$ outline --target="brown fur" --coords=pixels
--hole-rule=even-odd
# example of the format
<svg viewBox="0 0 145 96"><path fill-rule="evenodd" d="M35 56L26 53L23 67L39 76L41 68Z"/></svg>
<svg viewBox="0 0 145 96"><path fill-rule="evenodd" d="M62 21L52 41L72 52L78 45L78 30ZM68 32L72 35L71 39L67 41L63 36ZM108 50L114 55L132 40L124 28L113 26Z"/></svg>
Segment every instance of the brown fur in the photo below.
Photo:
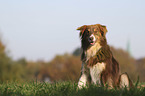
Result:
<svg viewBox="0 0 145 96"><path fill-rule="evenodd" d="M109 46L107 44L106 36L105 36L107 32L106 26L100 25L101 24L96 24L94 25L85 25L78 28L77 30L80 30L80 34L82 47L83 52L82 53L81 59L82 61L87 67L86 69L88 70L92 67L98 63L102 63L102 62L106 64L105 66L106 66L104 70L102 71L100 75L100 80L103 87L106 83L107 84L112 87L117 87L117 86L121 87L119 85L121 81L120 77L121 78L119 66L118 62L114 58ZM97 39L95 42L95 45L92 46L87 39L91 34L94 34ZM127 74L127 78L130 83L130 85L132 84L131 80L130 80L128 75ZM89 72L86 73L89 74Z"/></svg>

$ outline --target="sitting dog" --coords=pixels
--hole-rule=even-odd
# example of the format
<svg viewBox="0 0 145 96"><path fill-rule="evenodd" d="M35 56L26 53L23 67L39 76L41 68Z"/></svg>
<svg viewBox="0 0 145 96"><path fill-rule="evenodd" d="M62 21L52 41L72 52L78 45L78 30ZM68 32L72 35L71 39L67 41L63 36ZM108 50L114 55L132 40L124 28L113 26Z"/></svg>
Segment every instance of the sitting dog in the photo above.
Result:
<svg viewBox="0 0 145 96"><path fill-rule="evenodd" d="M77 30L80 30L81 45L82 51L81 59L82 61L82 66L81 75L78 83L78 87L81 88L87 84L94 83L94 84L98 84L101 86L109 86L110 88L119 87L129 87L133 86L133 85L127 73L124 73L120 75L119 65L118 63L113 56L112 52L111 52L110 48L107 44L106 35L107 31L106 26L100 25L101 24L97 24L93 25L85 25L78 28Z"/></svg>

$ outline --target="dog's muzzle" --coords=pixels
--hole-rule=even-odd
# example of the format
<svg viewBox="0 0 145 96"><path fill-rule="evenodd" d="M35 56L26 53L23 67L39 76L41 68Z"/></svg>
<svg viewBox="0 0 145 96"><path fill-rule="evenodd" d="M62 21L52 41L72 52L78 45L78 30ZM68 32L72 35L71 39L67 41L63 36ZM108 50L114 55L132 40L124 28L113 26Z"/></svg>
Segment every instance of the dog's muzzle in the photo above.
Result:
<svg viewBox="0 0 145 96"><path fill-rule="evenodd" d="M89 43L92 45L94 45L96 40L95 36L93 34L89 36L91 37L88 38Z"/></svg>

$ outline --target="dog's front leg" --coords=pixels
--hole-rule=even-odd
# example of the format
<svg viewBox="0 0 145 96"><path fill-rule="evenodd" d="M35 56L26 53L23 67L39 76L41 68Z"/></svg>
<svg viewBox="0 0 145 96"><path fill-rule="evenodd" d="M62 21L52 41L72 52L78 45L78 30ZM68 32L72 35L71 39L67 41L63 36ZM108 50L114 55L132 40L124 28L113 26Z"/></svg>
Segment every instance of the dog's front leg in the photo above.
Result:
<svg viewBox="0 0 145 96"><path fill-rule="evenodd" d="M87 82L87 75L86 74L82 74L79 80L78 84L78 88L81 89L81 88L86 86Z"/></svg>
<svg viewBox="0 0 145 96"><path fill-rule="evenodd" d="M86 64L82 63L81 75L78 83L78 88L81 89L81 88L86 86L87 83L90 83L90 77L89 72L89 68L87 68Z"/></svg>

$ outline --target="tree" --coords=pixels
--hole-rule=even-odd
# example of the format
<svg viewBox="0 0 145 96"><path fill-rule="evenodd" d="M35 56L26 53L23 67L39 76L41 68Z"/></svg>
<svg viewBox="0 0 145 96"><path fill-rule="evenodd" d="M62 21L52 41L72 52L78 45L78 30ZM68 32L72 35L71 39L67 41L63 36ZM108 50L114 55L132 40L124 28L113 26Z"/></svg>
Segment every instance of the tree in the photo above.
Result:
<svg viewBox="0 0 145 96"><path fill-rule="evenodd" d="M6 52L6 48L4 44L3 45L1 38L0 40L0 81L2 81L3 83L4 80L9 79L8 72L9 74L9 70L11 70L11 64L10 66L11 60L7 54Z"/></svg>

